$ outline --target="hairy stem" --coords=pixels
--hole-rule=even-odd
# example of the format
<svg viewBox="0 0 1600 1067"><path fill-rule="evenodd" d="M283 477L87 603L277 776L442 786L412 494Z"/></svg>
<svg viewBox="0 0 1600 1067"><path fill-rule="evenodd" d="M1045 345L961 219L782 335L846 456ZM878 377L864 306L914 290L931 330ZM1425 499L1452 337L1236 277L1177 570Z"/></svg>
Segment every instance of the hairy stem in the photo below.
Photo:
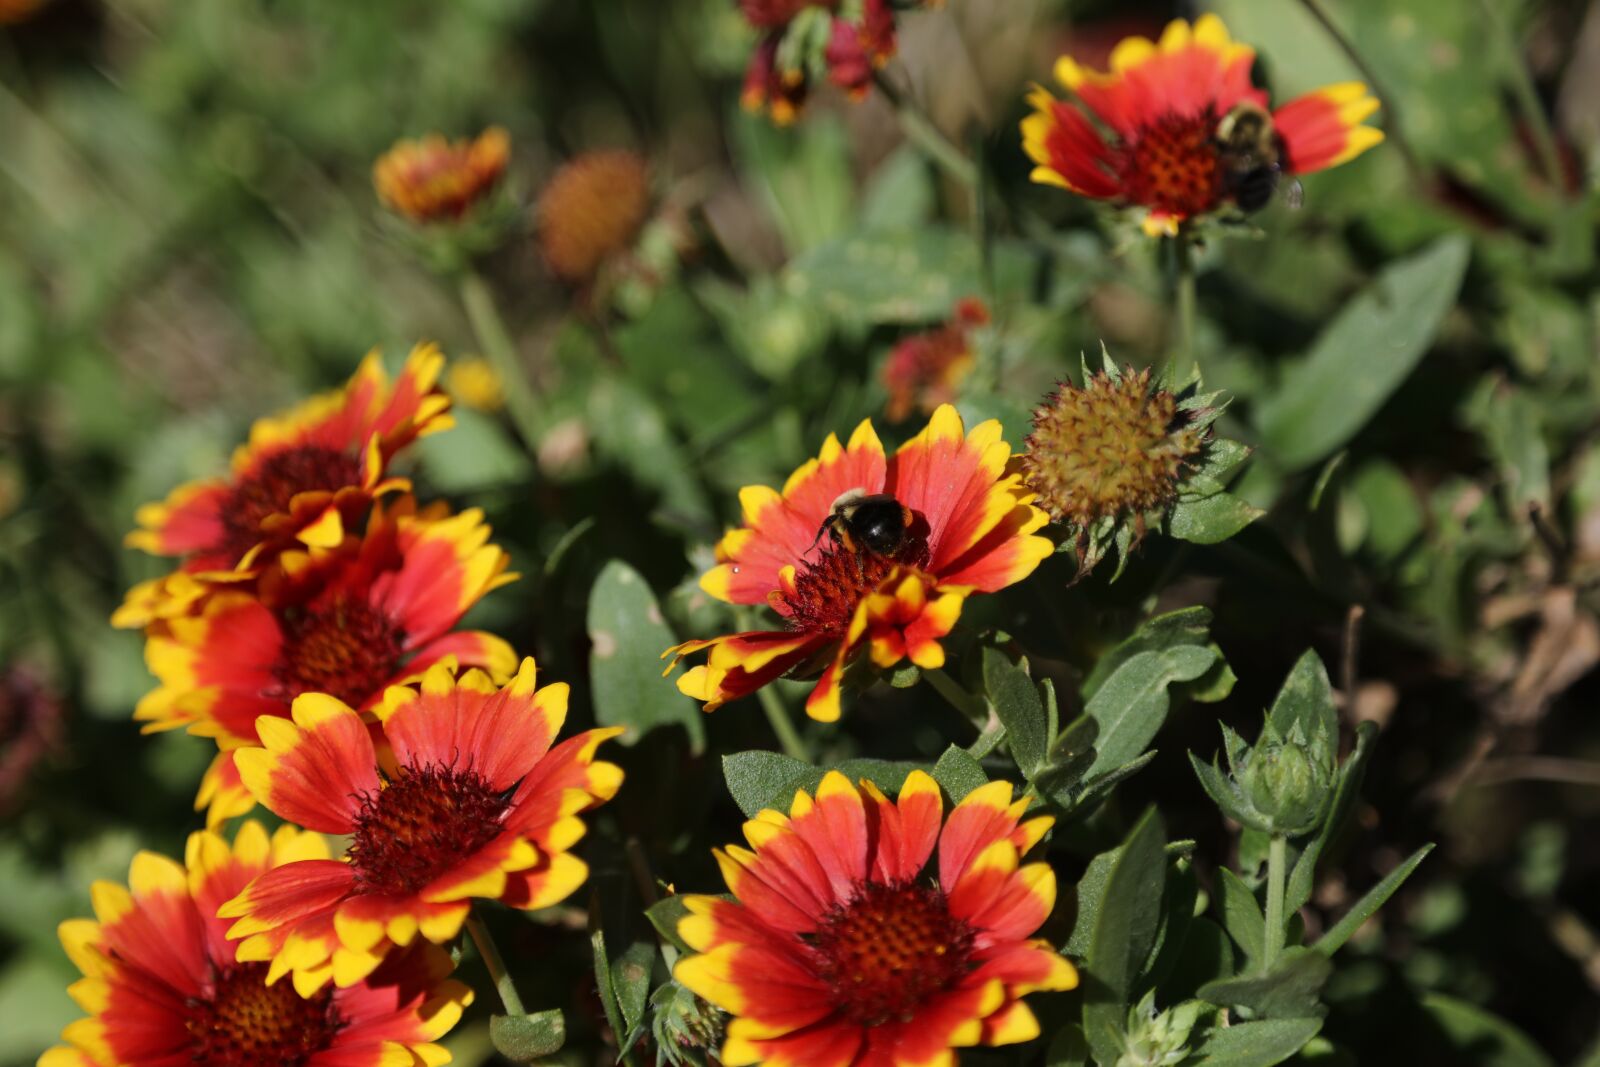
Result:
<svg viewBox="0 0 1600 1067"><path fill-rule="evenodd" d="M1189 373L1191 368L1198 370L1198 360L1195 348L1196 310L1196 281L1193 259L1192 238L1181 228L1175 240L1175 295L1178 341L1171 358L1170 384L1174 391Z"/></svg>
<svg viewBox="0 0 1600 1067"><path fill-rule="evenodd" d="M1267 874L1267 894L1262 965L1263 973L1270 972L1284 946L1286 937L1285 894L1285 884L1287 876L1287 837L1282 834L1273 834L1270 841Z"/></svg>
<svg viewBox="0 0 1600 1067"><path fill-rule="evenodd" d="M769 721L785 753L791 757L806 763L811 763L811 755L808 747L797 729L781 696L769 685L758 689L757 695Z"/></svg>
<svg viewBox="0 0 1600 1067"><path fill-rule="evenodd" d="M540 422L536 402L517 358L512 340L499 313L491 290L481 275L468 268L460 279L461 300L480 347L501 381L505 394L507 410L527 450L531 453L537 448Z"/></svg>
<svg viewBox="0 0 1600 1067"><path fill-rule="evenodd" d="M522 1001L493 939L475 905L466 922L466 927L492 979L507 1014L513 1016L527 1015Z"/></svg>

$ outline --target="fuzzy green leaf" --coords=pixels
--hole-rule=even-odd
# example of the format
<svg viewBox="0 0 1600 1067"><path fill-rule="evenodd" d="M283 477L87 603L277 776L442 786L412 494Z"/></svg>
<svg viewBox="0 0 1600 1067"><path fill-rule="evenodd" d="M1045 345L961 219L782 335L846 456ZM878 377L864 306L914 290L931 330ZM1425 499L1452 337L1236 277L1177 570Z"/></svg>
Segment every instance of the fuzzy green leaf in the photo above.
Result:
<svg viewBox="0 0 1600 1067"><path fill-rule="evenodd" d="M661 680L660 651L677 640L664 620L655 596L642 576L626 563L613 559L602 568L591 591L586 625L592 648L590 672L595 719L600 726L622 726L625 732L617 739L625 745L635 744L656 726L682 725L689 739L692 751L697 754L704 748L704 713Z"/></svg>
<svg viewBox="0 0 1600 1067"><path fill-rule="evenodd" d="M940 757L932 769L932 775L948 795L952 803L959 803L969 793L987 783L988 779L978 761L958 746L951 745Z"/></svg>
<svg viewBox="0 0 1600 1067"><path fill-rule="evenodd" d="M1263 913L1253 891L1230 869L1221 868L1217 888L1224 927L1248 959L1259 960L1262 956L1265 937L1265 922Z"/></svg>
<svg viewBox="0 0 1600 1067"><path fill-rule="evenodd" d="M1184 1061L1184 1067L1272 1067L1294 1055L1321 1029L1322 1021L1317 1018L1295 1018L1244 1022L1211 1029L1202 1035L1190 1058Z"/></svg>
<svg viewBox="0 0 1600 1067"><path fill-rule="evenodd" d="M1277 462L1295 470L1315 463L1352 439L1407 377L1430 346L1460 289L1470 254L1470 242L1462 235L1444 237L1415 255L1389 265L1323 331L1305 357L1286 374L1281 390L1260 402L1259 424L1265 445Z"/></svg>
<svg viewBox="0 0 1600 1067"><path fill-rule="evenodd" d="M1097 1060L1113 1064L1120 1054L1120 1037L1126 1024L1127 1009L1142 966L1147 962L1160 921L1167 864L1164 833L1159 814L1152 808L1141 818L1110 865L1085 962L1083 1021L1087 1038Z"/></svg>
<svg viewBox="0 0 1600 1067"><path fill-rule="evenodd" d="M1296 663L1280 689L1269 713L1269 720L1282 737L1288 737L1298 722L1307 740L1321 735L1331 739L1338 737L1338 718L1328 674L1322 660L1315 651L1308 649Z"/></svg>
<svg viewBox="0 0 1600 1067"><path fill-rule="evenodd" d="M1219 543L1228 539L1266 512L1227 492L1217 493L1192 500L1181 499L1175 504L1166 520L1166 532L1172 537L1192 543L1206 545Z"/></svg>
<svg viewBox="0 0 1600 1067"><path fill-rule="evenodd" d="M659 934L681 951L688 952L693 951L679 936L677 928L680 921L689 914L682 895L674 894L662 898L645 910L644 914Z"/></svg>
<svg viewBox="0 0 1600 1067"><path fill-rule="evenodd" d="M532 1064L559 1051L565 1043L566 1035L564 1018L559 1008L527 1015L492 1015L490 1019L490 1036L495 1050L512 1063Z"/></svg>
<svg viewBox="0 0 1600 1067"><path fill-rule="evenodd" d="M1048 745L1046 711L1038 689L1026 670L1026 660L1015 662L1001 649L988 646L982 649L982 666L985 692L1006 732L1011 753L1023 775L1031 781L1045 759Z"/></svg>
<svg viewBox="0 0 1600 1067"><path fill-rule="evenodd" d="M1330 956L1348 940L1397 890L1433 848L1432 843L1418 849L1374 886L1342 917L1321 936L1313 947L1324 955Z"/></svg>
<svg viewBox="0 0 1600 1067"><path fill-rule="evenodd" d="M752 750L724 756L722 762L724 778L730 794L746 817L751 817L764 808L786 783L795 779L810 769L804 762L779 753L761 750Z"/></svg>
<svg viewBox="0 0 1600 1067"><path fill-rule="evenodd" d="M1298 947L1290 947L1269 972L1215 981L1201 987L1197 994L1200 998L1217 1005L1249 1008L1256 1018L1293 1018L1322 1017L1326 1011L1317 999L1332 970L1331 962L1321 953Z"/></svg>
<svg viewBox="0 0 1600 1067"><path fill-rule="evenodd" d="M1376 725L1366 721L1357 728L1355 749L1338 770L1334 786L1334 794L1321 828L1316 835L1306 842L1290 873L1285 890L1285 914L1293 914L1310 899L1315 879L1315 866L1322 852L1341 830L1353 809L1377 733Z"/></svg>

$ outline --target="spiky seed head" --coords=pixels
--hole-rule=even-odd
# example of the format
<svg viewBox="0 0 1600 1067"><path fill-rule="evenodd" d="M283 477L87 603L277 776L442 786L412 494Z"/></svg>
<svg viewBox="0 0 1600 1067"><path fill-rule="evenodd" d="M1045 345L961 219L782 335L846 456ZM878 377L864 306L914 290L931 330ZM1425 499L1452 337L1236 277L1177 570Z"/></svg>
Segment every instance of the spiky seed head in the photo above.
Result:
<svg viewBox="0 0 1600 1067"><path fill-rule="evenodd" d="M546 262L554 273L574 286L590 282L607 260L631 246L650 212L649 173L644 159L625 150L606 150L578 155L556 172L540 196L537 210L540 245Z"/></svg>
<svg viewBox="0 0 1600 1067"><path fill-rule="evenodd" d="M1106 517L1121 519L1161 509L1172 503L1186 468L1204 446L1207 432L1195 426L1192 412L1179 410L1177 396L1163 389L1152 389L1149 368L1136 372L1127 367L1120 375L1093 373L1081 388L1065 381L1034 413L1033 426L1021 464L1025 480L1038 495L1037 503L1058 521L1082 529Z"/></svg>

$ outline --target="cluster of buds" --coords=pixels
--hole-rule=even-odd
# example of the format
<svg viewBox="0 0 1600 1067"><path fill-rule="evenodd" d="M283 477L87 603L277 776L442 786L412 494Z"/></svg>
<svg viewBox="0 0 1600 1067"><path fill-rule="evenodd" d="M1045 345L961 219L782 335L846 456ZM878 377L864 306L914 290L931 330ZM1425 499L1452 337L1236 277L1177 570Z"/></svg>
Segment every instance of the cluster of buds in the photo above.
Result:
<svg viewBox="0 0 1600 1067"><path fill-rule="evenodd" d="M857 100L866 96L874 74L896 51L895 17L893 0L738 0L746 20L762 35L747 69L742 97L743 106L752 111L764 110L780 125L795 120L813 82L825 78Z"/></svg>
<svg viewBox="0 0 1600 1067"><path fill-rule="evenodd" d="M714 1067L718 1062L713 1053L722 1043L726 1020L723 1013L674 979L657 988L650 998L649 1029L654 1049L656 1067ZM644 1036L645 1021L629 1037L624 1054Z"/></svg>
<svg viewBox="0 0 1600 1067"><path fill-rule="evenodd" d="M1295 837L1316 831L1326 815L1334 787L1337 739L1324 728L1315 729L1309 737L1302 721L1295 721L1286 735L1268 718L1254 747L1224 724L1224 750L1229 770L1225 776L1216 765L1195 764L1203 785L1225 815L1244 826L1267 834Z"/></svg>
<svg viewBox="0 0 1600 1067"><path fill-rule="evenodd" d="M1159 1012L1154 1007L1155 990L1151 990L1130 1010L1125 1034L1119 1035L1123 1049L1113 1067L1175 1067L1190 1056L1189 1038L1201 1014L1208 1006L1200 1000L1190 1000Z"/></svg>

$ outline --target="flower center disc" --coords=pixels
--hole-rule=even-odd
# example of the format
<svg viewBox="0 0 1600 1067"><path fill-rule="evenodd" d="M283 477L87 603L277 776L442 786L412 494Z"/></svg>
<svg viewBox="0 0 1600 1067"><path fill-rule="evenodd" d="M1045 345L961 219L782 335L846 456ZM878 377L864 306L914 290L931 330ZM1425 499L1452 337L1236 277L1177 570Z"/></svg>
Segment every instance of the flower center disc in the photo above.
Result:
<svg viewBox="0 0 1600 1067"><path fill-rule="evenodd" d="M1217 207L1221 189L1218 153L1212 138L1218 119L1209 108L1197 115L1185 116L1170 114L1143 128L1123 152L1122 183L1130 200L1148 207L1186 217L1203 214Z"/></svg>
<svg viewBox="0 0 1600 1067"><path fill-rule="evenodd" d="M266 458L237 484L220 514L225 533L220 549L236 561L262 539L260 523L271 515L287 511L294 496L300 493L314 491L334 491L347 486L360 486L363 481L362 465L354 454L318 445L304 445L285 449Z"/></svg>
<svg viewBox="0 0 1600 1067"><path fill-rule="evenodd" d="M927 549L920 540L908 535L906 542L893 558L864 551L858 554L833 545L826 547L815 563L799 565L793 595L779 591L772 594L772 607L787 619L791 629L798 632L837 635L845 634L861 600L878 588L896 567L916 567L926 562Z"/></svg>
<svg viewBox="0 0 1600 1067"><path fill-rule="evenodd" d="M379 792L363 796L349 855L358 883L369 892L397 895L416 893L494 839L501 831L510 798L491 790L489 783L474 771L440 766L409 767Z"/></svg>
<svg viewBox="0 0 1600 1067"><path fill-rule="evenodd" d="M341 595L328 602L284 615L284 643L275 672L283 691L272 694L288 701L305 692L324 692L358 708L394 675L404 656L404 635L383 615L363 600Z"/></svg>
<svg viewBox="0 0 1600 1067"><path fill-rule="evenodd" d="M216 1067L298 1067L319 1051L326 1049L341 1023L333 1005L331 989L325 989L311 998L302 998L287 979L266 986L267 962L249 962L232 967L219 977L215 993L210 1001L191 1000L188 1005L190 1012L185 1024L191 1036L191 1061Z"/></svg>
<svg viewBox="0 0 1600 1067"><path fill-rule="evenodd" d="M944 894L938 889L912 882L885 885L865 882L850 903L833 908L811 940L819 961L818 973L831 989L837 1009L852 1022L865 1026L912 1020L921 1004L952 986L969 971L974 934L970 926L949 914Z"/></svg>

